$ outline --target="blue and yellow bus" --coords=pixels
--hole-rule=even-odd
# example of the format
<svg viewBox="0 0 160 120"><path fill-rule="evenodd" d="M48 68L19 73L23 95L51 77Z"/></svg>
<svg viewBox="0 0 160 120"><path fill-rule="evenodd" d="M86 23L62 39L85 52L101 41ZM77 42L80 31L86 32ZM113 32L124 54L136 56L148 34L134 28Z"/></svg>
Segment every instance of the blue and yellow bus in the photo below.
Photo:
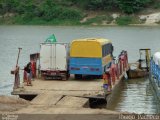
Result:
<svg viewBox="0 0 160 120"><path fill-rule="evenodd" d="M107 67L109 67L112 61L113 57L112 52L113 54L113 47L111 41L106 39L98 38L88 38L86 39L81 39L73 40L70 47L70 51L69 68L70 74L75 74L75 78L76 76L89 75L103 75L104 72Z"/></svg>

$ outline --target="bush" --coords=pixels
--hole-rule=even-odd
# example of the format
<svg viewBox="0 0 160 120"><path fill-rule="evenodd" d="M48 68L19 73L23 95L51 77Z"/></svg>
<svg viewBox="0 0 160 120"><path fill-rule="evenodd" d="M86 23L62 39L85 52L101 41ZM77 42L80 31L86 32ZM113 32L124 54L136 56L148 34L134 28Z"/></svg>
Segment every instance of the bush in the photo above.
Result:
<svg viewBox="0 0 160 120"><path fill-rule="evenodd" d="M41 16L39 17L42 17L44 20L49 21L53 19L74 19L76 20L82 18L82 13L80 11L65 7L63 7L54 3L50 0L45 1L42 5L41 3L41 6L39 6L39 11L42 11L40 12L39 12Z"/></svg>
<svg viewBox="0 0 160 120"><path fill-rule="evenodd" d="M1 2L0 4L0 15L2 15L4 13L3 8Z"/></svg>
<svg viewBox="0 0 160 120"><path fill-rule="evenodd" d="M72 9L67 8L63 8L61 12L61 14L59 14L58 18L61 19L65 19L72 20L70 19L79 20L82 18L82 13L80 11Z"/></svg>
<svg viewBox="0 0 160 120"><path fill-rule="evenodd" d="M154 6L155 9L160 9L160 3L155 3Z"/></svg>
<svg viewBox="0 0 160 120"><path fill-rule="evenodd" d="M76 0L59 0L55 1L56 3L56 4L64 6L69 7L76 3Z"/></svg>
<svg viewBox="0 0 160 120"><path fill-rule="evenodd" d="M111 9L116 6L116 0L87 0L86 5L86 9L96 10L99 9L100 10Z"/></svg>
<svg viewBox="0 0 160 120"><path fill-rule="evenodd" d="M125 13L130 14L134 13L140 10L146 6L147 4L151 2L151 0L118 0L118 5L120 10L121 10Z"/></svg>
<svg viewBox="0 0 160 120"><path fill-rule="evenodd" d="M3 8L4 13L11 12L15 12L16 10L17 5L18 7L18 0L1 0L0 2L2 10Z"/></svg>
<svg viewBox="0 0 160 120"><path fill-rule="evenodd" d="M119 17L116 19L116 23L119 25L128 25L132 23L132 18L129 16L121 16L123 17Z"/></svg>
<svg viewBox="0 0 160 120"><path fill-rule="evenodd" d="M87 20L84 24L89 24L87 25L94 23L96 23L101 24L103 20L104 21L108 21L106 22L111 23L113 21L113 17L111 16L96 16L98 17L91 18Z"/></svg>

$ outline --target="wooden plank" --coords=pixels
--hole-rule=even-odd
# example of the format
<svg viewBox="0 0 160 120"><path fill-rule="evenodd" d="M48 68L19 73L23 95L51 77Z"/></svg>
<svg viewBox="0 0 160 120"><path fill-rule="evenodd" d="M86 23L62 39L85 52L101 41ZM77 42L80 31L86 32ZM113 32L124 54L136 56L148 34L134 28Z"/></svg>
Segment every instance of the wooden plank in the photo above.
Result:
<svg viewBox="0 0 160 120"><path fill-rule="evenodd" d="M65 107L63 106L68 107L74 108L77 107L75 108L79 107L83 107L88 103L88 99L86 98L74 97L70 96L66 96L60 100L56 105L58 106L62 106Z"/></svg>
<svg viewBox="0 0 160 120"><path fill-rule="evenodd" d="M64 96L55 94L47 93L43 93L41 94L40 94L31 101L31 104L38 105L54 105Z"/></svg>

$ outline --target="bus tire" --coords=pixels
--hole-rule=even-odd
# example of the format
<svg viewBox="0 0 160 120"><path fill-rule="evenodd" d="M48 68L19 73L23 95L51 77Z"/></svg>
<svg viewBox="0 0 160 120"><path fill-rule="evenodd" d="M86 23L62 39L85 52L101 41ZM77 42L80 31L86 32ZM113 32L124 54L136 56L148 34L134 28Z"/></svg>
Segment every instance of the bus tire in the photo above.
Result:
<svg viewBox="0 0 160 120"><path fill-rule="evenodd" d="M82 79L82 74L75 74L75 79Z"/></svg>

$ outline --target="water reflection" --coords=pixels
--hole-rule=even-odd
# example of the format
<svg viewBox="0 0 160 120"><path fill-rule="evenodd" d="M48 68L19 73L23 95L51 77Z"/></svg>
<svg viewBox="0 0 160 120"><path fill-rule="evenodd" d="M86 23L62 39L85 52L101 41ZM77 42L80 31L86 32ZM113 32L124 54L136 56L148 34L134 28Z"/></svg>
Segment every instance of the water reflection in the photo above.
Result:
<svg viewBox="0 0 160 120"><path fill-rule="evenodd" d="M108 106L108 109L119 111L134 113L137 113L142 114L140 113L151 114L160 113L159 109L160 107L157 103L156 97L154 97L153 93L150 86L149 81L150 80L146 79L142 78L144 79L138 79L124 80L122 84L121 85L121 90L118 94L117 92L116 95L114 99L111 104L111 105Z"/></svg>

